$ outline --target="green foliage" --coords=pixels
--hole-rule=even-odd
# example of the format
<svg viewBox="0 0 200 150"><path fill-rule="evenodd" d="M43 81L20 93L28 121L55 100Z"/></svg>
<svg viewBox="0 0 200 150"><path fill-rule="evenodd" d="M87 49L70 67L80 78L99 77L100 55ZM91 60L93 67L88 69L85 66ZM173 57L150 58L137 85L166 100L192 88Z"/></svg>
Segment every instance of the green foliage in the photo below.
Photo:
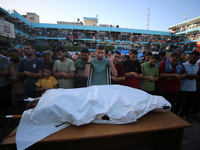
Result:
<svg viewBox="0 0 200 150"><path fill-rule="evenodd" d="M115 50L115 46L113 45L103 45L106 47L104 48L108 50L111 51Z"/></svg>
<svg viewBox="0 0 200 150"><path fill-rule="evenodd" d="M51 50L53 48L49 45L36 45L35 48L36 46L36 51L38 51L42 53L44 51Z"/></svg>
<svg viewBox="0 0 200 150"><path fill-rule="evenodd" d="M79 51L84 47L80 46L68 45L63 45L63 47L64 47L66 51Z"/></svg>

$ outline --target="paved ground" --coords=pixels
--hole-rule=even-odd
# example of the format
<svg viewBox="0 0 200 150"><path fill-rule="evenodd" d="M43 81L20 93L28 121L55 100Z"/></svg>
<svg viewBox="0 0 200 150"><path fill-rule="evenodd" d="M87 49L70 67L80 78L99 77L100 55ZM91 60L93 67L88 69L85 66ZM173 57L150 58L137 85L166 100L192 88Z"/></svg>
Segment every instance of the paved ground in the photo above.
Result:
<svg viewBox="0 0 200 150"><path fill-rule="evenodd" d="M193 120L192 127L188 128L185 129L185 131L182 143L182 150L200 150L200 122ZM16 120L6 119L8 120L4 120L2 124L2 119L0 122L0 144L4 138L18 125L19 121L20 120ZM154 148L141 148L139 149L130 149L133 150L154 150ZM4 148L4 149L0 147L0 150L9 150L9 148Z"/></svg>

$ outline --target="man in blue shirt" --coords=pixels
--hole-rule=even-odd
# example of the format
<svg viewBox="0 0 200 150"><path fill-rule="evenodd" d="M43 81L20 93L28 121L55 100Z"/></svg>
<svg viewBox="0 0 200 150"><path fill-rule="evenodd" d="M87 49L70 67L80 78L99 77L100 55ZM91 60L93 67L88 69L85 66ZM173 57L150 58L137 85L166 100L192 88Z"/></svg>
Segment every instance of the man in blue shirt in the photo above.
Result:
<svg viewBox="0 0 200 150"><path fill-rule="evenodd" d="M35 46L28 43L24 46L25 53L28 59L25 59L20 62L18 69L20 73L19 74L20 76L24 76L25 78L25 98L31 97L33 98L40 97L40 93L38 92L36 92L36 87L35 83L36 83L38 79L42 77L42 72L44 65L44 61L43 63L42 59L36 57L35 54L35 50L36 52Z"/></svg>
<svg viewBox="0 0 200 150"><path fill-rule="evenodd" d="M195 51L194 51L190 54L189 59L187 62L183 63L184 66L186 71L186 77L183 79L182 80L180 84L180 92L179 99L176 106L175 111L175 113L178 113L180 110L180 116L185 116L186 120L190 122L192 122L191 118L190 117L190 113L193 107L194 107L195 101L196 83L196 79L199 78L199 75L197 74L199 69L199 67L198 63L196 63L199 58L199 52ZM181 107L182 105L182 109L180 109Z"/></svg>
<svg viewBox="0 0 200 150"><path fill-rule="evenodd" d="M96 57L94 58L92 58L93 53L90 54L89 59L87 63L86 68L84 71L84 76L87 77L88 77L90 73L91 65L93 68L93 73L92 71L91 81L90 85L106 85L108 83L107 78L107 66L109 65L111 69L111 72L113 76L117 77L117 72L113 63L113 58L112 56L109 58L108 59L104 57L105 53L105 47L102 45L98 45L95 53Z"/></svg>

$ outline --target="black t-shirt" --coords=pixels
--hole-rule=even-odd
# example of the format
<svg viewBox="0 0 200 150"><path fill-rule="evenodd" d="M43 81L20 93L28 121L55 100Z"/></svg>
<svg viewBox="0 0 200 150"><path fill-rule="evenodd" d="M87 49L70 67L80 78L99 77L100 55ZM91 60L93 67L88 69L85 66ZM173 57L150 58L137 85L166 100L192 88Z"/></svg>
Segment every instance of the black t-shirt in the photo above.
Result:
<svg viewBox="0 0 200 150"><path fill-rule="evenodd" d="M141 68L141 64L140 64L139 60L136 60L133 62L129 60L128 60L124 62L123 65L126 73L127 72L137 72L139 74L143 73Z"/></svg>

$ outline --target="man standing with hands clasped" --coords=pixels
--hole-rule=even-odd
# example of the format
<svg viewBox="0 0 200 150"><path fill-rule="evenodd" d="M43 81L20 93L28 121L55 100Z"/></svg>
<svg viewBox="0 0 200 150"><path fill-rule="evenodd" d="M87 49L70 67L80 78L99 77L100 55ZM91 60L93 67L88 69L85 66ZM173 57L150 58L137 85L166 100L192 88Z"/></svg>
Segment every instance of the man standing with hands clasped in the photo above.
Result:
<svg viewBox="0 0 200 150"><path fill-rule="evenodd" d="M44 66L44 62L39 58L38 59L35 55L35 50L36 52L35 46L30 44L31 43L27 43L24 48L25 52L26 55L28 59L22 59L20 63L18 69L20 73L19 74L20 77L25 77L25 98L29 98L30 97L34 98L39 97L41 96L39 92L36 91L36 87L35 83L36 83L38 79L42 77L42 71Z"/></svg>
<svg viewBox="0 0 200 150"><path fill-rule="evenodd" d="M108 58L108 59L104 57L105 53L105 47L102 45L98 45L96 49L96 57L94 58L92 58L92 53L90 54L88 62L85 64L87 64L85 69L84 72L84 76L87 77L89 76L91 67L94 68L91 70L93 70L91 78L91 82L90 85L106 85L108 83L107 78L107 67L109 66L111 70L112 75L116 77L117 77L117 72L113 63L113 57L110 53L110 58Z"/></svg>

